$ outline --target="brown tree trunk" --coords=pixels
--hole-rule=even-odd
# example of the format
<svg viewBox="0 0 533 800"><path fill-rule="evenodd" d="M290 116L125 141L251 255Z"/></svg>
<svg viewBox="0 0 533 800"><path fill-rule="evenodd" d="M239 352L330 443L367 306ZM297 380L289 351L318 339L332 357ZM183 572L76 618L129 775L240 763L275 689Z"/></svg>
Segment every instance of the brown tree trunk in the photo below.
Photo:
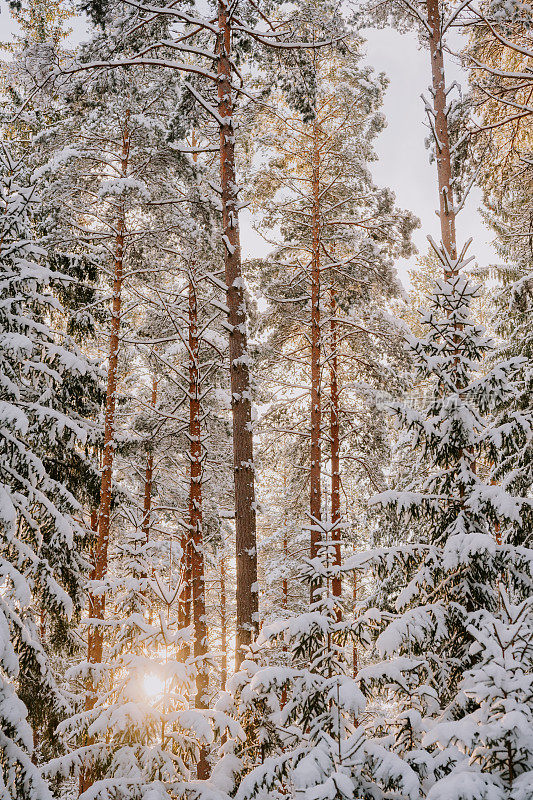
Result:
<svg viewBox="0 0 533 800"><path fill-rule="evenodd" d="M181 629L187 627L191 624L192 618L192 592L191 569L191 542L189 528L181 535L181 543L182 551L180 567L180 574L181 588L178 607L178 624Z"/></svg>
<svg viewBox="0 0 533 800"><path fill-rule="evenodd" d="M220 557L220 604L221 626L221 690L225 691L228 673L228 667L227 658L228 654L227 641L227 605L226 582L226 570L225 555L224 551Z"/></svg>
<svg viewBox="0 0 533 800"><path fill-rule="evenodd" d="M332 539L334 543L334 566L341 567L341 531L340 527L341 519L340 490L340 444L339 411L338 365L337 342L336 301L335 290L332 278L331 287L331 302L330 306L331 316L330 326L331 342L330 373L330 413L331 467L331 507ZM340 598L342 593L342 581L340 573L332 579L332 593L334 597ZM340 614L340 608L336 612Z"/></svg>
<svg viewBox="0 0 533 800"><path fill-rule="evenodd" d="M150 539L151 525L151 512L153 485L154 459L152 436L147 444L147 448L144 488L143 513L142 524L141 528L144 539L144 544L148 544ZM151 407L155 410L157 403L157 379L152 375ZM148 572L146 571L140 576L143 583L142 591L146 596L148 588L147 582ZM148 620L151 625L153 617L153 612L152 603L148 604ZM146 563L147 556L142 560ZM153 566L150 573L153 575Z"/></svg>
<svg viewBox="0 0 533 800"><path fill-rule="evenodd" d="M197 666L195 707L201 709L207 708L208 674L206 670L205 658L208 650L205 599L205 583L202 520L202 497L203 451L201 439L201 411L200 388L198 321L198 309L197 290L194 276L191 271L189 278L188 301L189 392L189 432L190 452L189 525L191 561L192 604L194 631L194 655ZM197 767L197 775L199 779L207 779L209 775L209 766L204 749L202 747Z"/></svg>
<svg viewBox="0 0 533 800"><path fill-rule="evenodd" d="M447 105L442 36L442 11L438 0L426 0L427 15L431 33L429 40L431 61L434 121L434 134L436 153L439 195L439 211L442 245L451 263L444 266L444 276L446 280L458 273L457 259L456 216L452 186L452 167L447 112ZM458 364L460 357L459 349L461 340L459 332L463 326L459 323L455 322L453 340L456 345L456 356L454 366ZM475 473L476 467L475 458L471 457L470 467Z"/></svg>
<svg viewBox="0 0 533 800"><path fill-rule="evenodd" d="M287 518L284 522L283 543L283 552L284 576L282 582L282 608L285 613L288 608L288 580L286 571L288 567L288 546L287 523Z"/></svg>
<svg viewBox="0 0 533 800"><path fill-rule="evenodd" d="M219 0L218 11L219 38L218 43L218 112L222 121L220 128L220 165L223 235L229 331L230 378L232 401L235 500L236 552L236 669L240 666L243 657L242 646L249 644L258 631L257 545L256 538L256 511L254 478L251 381L248 360L245 299L242 273L235 161L235 133L232 116L234 112L230 57L231 47L231 24L226 0Z"/></svg>
<svg viewBox="0 0 533 800"><path fill-rule="evenodd" d="M284 520L283 543L283 559L284 575L282 583L282 608L284 612L284 617L286 617L288 609L288 580L286 571L288 568L288 553L287 514L285 514ZM280 700L280 704L282 708L286 705L287 699L287 688L284 686L281 693ZM288 653L288 647L284 642L282 648L283 653ZM284 481L286 487L286 475ZM285 503L286 501L286 491L285 493Z"/></svg>
<svg viewBox="0 0 533 800"><path fill-rule="evenodd" d="M442 38L441 31L442 20L439 0L426 0L427 13L431 34L429 39L431 62L433 97L434 119L437 170L438 176L441 235L444 248L453 261L457 258L455 215L452 186L452 170L448 123L446 112L447 101L446 94Z"/></svg>
<svg viewBox="0 0 533 800"><path fill-rule="evenodd" d="M109 345L108 367L104 429L104 441L98 526L98 535L95 551L94 580L102 580L107 572L107 559L110 531L110 517L112 493L112 475L115 445L115 419L119 342L125 245L125 210L124 203L120 202L116 219L114 277ZM129 117L131 113L127 110L123 132L121 159L121 177L127 177L130 146ZM95 627L93 635L88 659L96 664L102 659L103 633L101 628ZM93 617L103 620L105 611L105 595L101 594L93 598Z"/></svg>
<svg viewBox="0 0 533 800"><path fill-rule="evenodd" d="M85 700L85 709L89 711L93 709L97 698L96 687L89 680ZM87 769L82 769L79 778L79 794L81 794L89 788L92 784L91 771ZM94 636L94 628L89 626L87 635L88 643L88 661L91 663L96 663L95 657ZM96 618L95 601L98 597L89 592L88 595L88 614L89 618ZM91 512L91 530L96 533L98 532L98 510L94 508ZM91 580L95 580L95 574L96 566L93 566L91 573ZM85 745L90 745L93 741L92 737L85 740ZM93 548L93 557L94 565L96 565L95 552L95 548Z"/></svg>
<svg viewBox="0 0 533 800"><path fill-rule="evenodd" d="M311 273L311 407L310 468L310 511L312 528L310 540L310 554L312 558L316 556L321 538L320 526L321 516L321 341L320 318L320 290L321 286L320 261L320 160L318 128L316 123L313 128L312 179L312 250Z"/></svg>
<svg viewBox="0 0 533 800"><path fill-rule="evenodd" d="M154 461L153 448L150 441L148 447L146 466L145 471L144 494L143 510L142 531L144 535L144 539L146 544L150 541L151 512L151 508L153 484L153 473ZM152 378L152 385L151 406L155 409L157 402L157 381L154 375Z"/></svg>
<svg viewBox="0 0 533 800"><path fill-rule="evenodd" d="M98 535L94 550L94 565L91 577L94 580L103 580L107 571L108 550L110 531L110 517L112 493L112 474L115 444L115 419L119 339L121 316L122 295L126 224L124 203L120 201L115 226L115 246L113 290L109 344L105 415L104 420L104 441L100 495L100 505L98 515ZM88 662L97 663L102 662L103 646L103 627L93 626L88 636ZM122 137L120 176L127 177L130 148L129 111L126 111ZM105 611L105 594L94 595L89 594L89 614L94 619L104 619ZM80 778L80 791L86 791L93 783L92 773L85 771ZM86 697L86 709L93 709L96 699L95 686Z"/></svg>
<svg viewBox="0 0 533 800"><path fill-rule="evenodd" d="M354 639L353 646L353 677L355 678L358 672L358 660L357 647ZM356 608L357 600L357 574L354 570L353 577L353 603L354 613Z"/></svg>

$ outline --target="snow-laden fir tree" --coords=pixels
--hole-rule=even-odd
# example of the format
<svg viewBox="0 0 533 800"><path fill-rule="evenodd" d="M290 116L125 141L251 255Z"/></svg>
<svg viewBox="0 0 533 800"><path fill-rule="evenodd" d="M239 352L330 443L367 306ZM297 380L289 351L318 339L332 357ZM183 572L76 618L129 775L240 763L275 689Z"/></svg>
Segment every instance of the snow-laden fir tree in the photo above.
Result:
<svg viewBox="0 0 533 800"><path fill-rule="evenodd" d="M533 356L533 268L531 222L533 208L531 200L533 181L533 138L530 130L518 128L510 138L514 143L514 150L508 142L507 135L494 133L491 142L491 169L485 167L481 177L485 203L484 217L496 234L495 246L501 263L486 269L487 277L495 283L492 325L501 342L495 357L500 359L521 357L523 361L514 396L501 404L494 421L493 446L491 455L494 479L522 495L530 494L533 486L533 443L532 372L531 367ZM516 541L531 546L532 515L526 511L523 516L521 528L515 532ZM494 108L484 109L484 120L493 120ZM477 148L483 153L483 146L480 141Z"/></svg>
<svg viewBox="0 0 533 800"><path fill-rule="evenodd" d="M211 742L213 735L208 713L191 707L197 671L207 667L192 655L192 629L180 627L177 609L179 596L179 560L168 570L168 545L157 541L147 542L143 530L130 532L114 550L116 565L111 562L112 577L108 577L107 584L112 586L106 622L106 647L103 662L99 664L98 696L95 703L62 723L59 733L71 743L71 753L47 764L49 775L66 777L70 772L80 778L81 798L104 800L119 797L127 800L148 797L163 800L183 795L194 771L202 747ZM94 666L85 663L71 669L69 677L83 683L93 675Z"/></svg>
<svg viewBox="0 0 533 800"><path fill-rule="evenodd" d="M69 709L69 697L59 688L43 639L43 633L57 652L62 649L69 619L80 610L83 572L88 565L83 556L85 531L73 517L80 515L80 506L59 475L51 475L52 454L68 458L68 452L83 446L87 436L87 423L79 414L67 415L61 401L71 382L83 381L93 368L70 340L55 330L54 322L62 310L53 291L68 277L48 267L46 241L39 226L40 193L46 188L31 177L21 156L15 156L3 143L0 154L1 215L0 260L2 286L0 312L2 402L1 473L2 653L3 720L2 773L6 796L46 797L46 788L37 777L28 755Z"/></svg>
<svg viewBox="0 0 533 800"><path fill-rule="evenodd" d="M345 611L331 589L339 571L334 554L335 545L331 524L321 523L320 528L320 543L317 557L305 560L299 578L315 599L306 612L264 626L240 673L235 674L232 684L235 705L244 728L250 723L255 735L253 748L236 742L226 749L225 758L239 776L235 796L239 800L288 797L300 800L343 800L350 798L373 800L396 796L412 800L419 797L419 781L415 772L394 753L366 736L364 724L366 702L355 680L350 674L350 645L354 632L351 620L343 619ZM288 663L276 663L272 656L281 641L289 652ZM217 782L218 770L215 766L212 781ZM223 758L219 769L224 774Z"/></svg>
<svg viewBox="0 0 533 800"><path fill-rule="evenodd" d="M513 378L521 362L500 362L485 375L479 373L479 361L493 345L469 314L469 305L477 290L462 272L465 265L464 250L455 262L444 250L435 247L445 271L445 279L438 279L422 321L429 334L425 340L410 339L413 355L421 375L429 380L427 402L413 406L397 404L393 407L420 459L413 482L403 489L376 496L375 503L396 507L405 525L408 542L353 557L352 566L369 567L375 577L375 590L359 608L361 635L373 635L381 661L360 671L359 679L366 691L377 687L393 705L394 713L388 708L381 724L396 748L419 773L427 788L451 768L458 753L424 748L423 737L439 717L440 721L462 718L469 710L469 700L458 687L466 671L476 664L471 627L480 613L495 613L498 605L498 580L505 574L511 592L530 590L532 552L511 543L512 533L528 500L510 495L505 488L492 484L487 476L487 453L491 445L490 416L496 405L514 392Z"/></svg>
<svg viewBox="0 0 533 800"><path fill-rule="evenodd" d="M463 755L453 772L436 783L428 794L428 800L517 800L527 800L533 793L533 601L531 597L517 604L513 603L500 584L500 606L494 614L481 609L473 618L469 628L472 638L471 652L476 656L476 663L464 676L459 689L474 710L461 719L438 723L424 741L425 746L437 745L441 748L458 747Z"/></svg>
<svg viewBox="0 0 533 800"><path fill-rule="evenodd" d="M5 65L6 91L1 109L8 121L2 131L20 162L26 164L27 172L33 170L33 181L39 184L39 201L33 207L34 234L46 244L46 264L60 279L49 282L50 301L47 313L47 323L54 332L54 338L86 364L85 370L64 371L53 391L53 404L58 413L84 429L84 440L73 443L72 431L66 427L53 429L44 423L35 433L33 449L40 453L45 472L79 502L75 517L88 528L89 510L95 507L99 491L99 476L96 454L101 436L99 417L104 398L100 373L94 358L94 336L95 266L78 247L72 244L62 222L63 196L58 198L53 190L38 138L50 127L58 126L65 118L64 97L49 84L48 90L35 92L34 88L55 58L65 55L61 43L67 34L63 23L73 14L59 2L46 6L38 0L31 0L13 12L24 33L11 48L13 60ZM56 679L62 682L66 666L78 652L80 642L76 625L83 599L79 573L64 571L65 588L75 600L76 611L71 619L52 617L44 606L41 610L39 630L43 646L49 655ZM54 731L58 718L49 716L30 680L20 685L19 693L29 709L29 718L34 729L35 761L45 760L58 752L61 744ZM89 541L76 545L78 557L87 556Z"/></svg>
<svg viewBox="0 0 533 800"><path fill-rule="evenodd" d="M523 495L531 492L533 484L533 410L531 404L533 343L532 334L533 286L532 229L533 145L531 91L533 80L529 64L533 53L533 38L531 28L531 8L528 3L491 1L481 5L476 12L476 24L468 27L469 37L462 55L469 74L471 89L469 101L472 111L468 126L479 173L478 182L483 191L484 207L481 212L496 234L495 246L501 263L486 267L487 278L497 285L491 292L494 299L492 324L502 343L496 358L523 357L524 361L514 397L499 408L494 424L493 477ZM532 513L524 513L521 529L516 531L517 540L531 546Z"/></svg>
<svg viewBox="0 0 533 800"><path fill-rule="evenodd" d="M522 364L513 395L505 398L498 407L493 424L492 445L490 456L493 466L493 479L521 496L531 496L533 485L533 409L531 400L533 391L533 277L531 252L527 242L529 235L523 235L531 213L528 208L533 168L529 166L529 175L520 186L513 186L512 195L491 212L490 219L499 237L497 248L506 261L492 270L497 275L496 308L493 322L501 343L495 358L522 358ZM531 547L533 542L531 532L533 523L532 506L524 508L521 525L514 531L515 542Z"/></svg>

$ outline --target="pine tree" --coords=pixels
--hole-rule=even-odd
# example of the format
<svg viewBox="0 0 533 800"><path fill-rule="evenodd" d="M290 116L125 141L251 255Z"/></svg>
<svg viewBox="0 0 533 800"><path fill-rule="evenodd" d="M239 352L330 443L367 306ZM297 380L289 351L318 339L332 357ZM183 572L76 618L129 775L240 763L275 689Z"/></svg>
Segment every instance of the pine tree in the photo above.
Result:
<svg viewBox="0 0 533 800"><path fill-rule="evenodd" d="M115 489L113 475L117 446L121 439L117 416L120 400L120 381L123 364L120 343L124 327L123 312L131 291L139 291L136 267L143 267L143 238L148 238L151 226L166 223L150 217L146 202L168 197L168 182L162 181L162 170L168 171L168 181L181 172L194 172L180 152L172 152L166 140L168 129L159 120L176 97L176 88L171 75L161 84L153 76L144 84L136 82L136 75L117 72L96 75L88 82L72 80L68 87L71 114L41 138L41 147L48 156L48 170L54 177L53 189L56 197L63 198L61 220L67 241L76 237L76 248L88 254L92 264L98 266L103 291L112 283L111 297L97 297L93 303L101 308L103 298L109 304L107 342L106 400L101 472L97 500L92 508L98 511L95 542L92 552L93 568L89 590L89 616L92 621L88 633L88 660L95 665L95 681L87 683L87 709L96 701L99 665L104 657L104 635L101 621L105 618L107 566L112 530L111 516ZM119 21L105 37L96 35L80 52L80 58L86 60L104 52L111 46L122 47L124 21ZM108 269L113 276L110 282L104 276Z"/></svg>
<svg viewBox="0 0 533 800"><path fill-rule="evenodd" d="M318 545L316 526L326 512L333 520L337 563L341 563L341 532L345 526L341 506L341 462L344 476L352 476L363 494L363 483L379 471L379 459L371 450L383 447L383 422L375 403L377 392L389 391L396 382L395 366L402 362L400 337L388 309L391 299L400 292L393 268L393 257L411 253L410 235L417 222L410 214L395 208L392 192L375 186L367 165L376 158L372 145L384 122L379 112L385 80L360 63L361 38L353 35L346 43L314 53L312 61L314 74L313 122L306 122L279 98L274 119L267 110L259 121L256 147L271 154L267 170L262 167L255 180L255 203L264 213L261 230L280 229L281 236L271 260L256 264L258 288L268 300L268 308L259 316L260 330L268 333L264 371L267 390L272 384L275 399L263 426L298 442L285 447L284 460L290 452L302 476L294 480L296 492L308 491L311 526L311 556ZM331 512L327 512L327 495L328 483L331 487ZM325 410L330 413L329 434L326 430ZM335 590L340 596L341 586L337 580ZM310 16L317 10L305 8Z"/></svg>
<svg viewBox="0 0 533 800"><path fill-rule="evenodd" d="M310 76L306 56L308 42L301 46L293 39L289 24L272 35L273 25L266 33L260 28L269 16L251 5L238 10L223 0L216 7L216 24L201 8L183 9L174 5L164 6L156 12L150 5L137 4L135 13L142 16L142 26L150 25L156 34L155 39L125 60L129 64L152 64L185 74L184 86L188 94L177 108L174 118L175 138L182 141L192 123L185 111L196 108L197 119L192 121L200 130L214 121L219 144L219 184L214 187L219 195L222 225L220 239L224 249L227 326L229 350L233 429L237 571L237 618L236 661L242 658L241 647L249 644L258 629L256 506L253 449L252 392L248 346L247 315L242 266L239 223L240 202L236 158L237 133L236 122L237 105L233 76L241 74L237 65L241 59L260 69L269 69L276 77L276 85L284 87L291 98L308 116L312 113L301 88ZM110 25L112 4L97 0L86 5L98 22ZM113 55L104 61L93 62L93 66L120 67L121 61ZM200 141L194 150L201 151L203 143L212 151L212 143ZM296 59L300 70L288 71ZM169 19L173 22L170 36L167 26ZM162 23L166 34L158 37ZM176 60L179 52L184 58Z"/></svg>

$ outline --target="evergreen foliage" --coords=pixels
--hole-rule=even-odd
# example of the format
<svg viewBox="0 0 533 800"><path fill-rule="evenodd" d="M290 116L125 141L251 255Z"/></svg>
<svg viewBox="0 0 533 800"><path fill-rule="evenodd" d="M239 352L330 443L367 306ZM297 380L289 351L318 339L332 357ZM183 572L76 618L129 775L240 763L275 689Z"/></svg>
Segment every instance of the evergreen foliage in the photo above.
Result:
<svg viewBox="0 0 533 800"><path fill-rule="evenodd" d="M482 609L474 616L469 631L473 639L471 650L476 657L476 663L464 676L459 689L474 710L459 720L438 723L424 742L427 747L436 744L444 750L457 746L465 755L451 774L437 782L428 795L428 799L447 798L454 800L461 798L497 798L519 800L529 797L533 784L533 670L532 598L514 605L501 585L499 591L500 606L494 615Z"/></svg>
<svg viewBox="0 0 533 800"><path fill-rule="evenodd" d="M503 533L520 524L521 510L529 501L509 494L506 489L483 478L483 461L492 432L486 418L500 401L514 392L512 381L520 362L501 362L484 376L477 372L482 355L491 345L482 328L469 317L469 304L476 291L455 264L451 263L442 249L437 251L447 271L447 278L438 280L422 323L430 330L427 338L410 342L421 374L432 379L429 401L422 409L399 405L393 406L423 460L415 473L423 478L401 490L378 495L374 502L396 505L410 532L409 543L355 556L352 564L371 566L377 579L376 592L364 601L359 622L363 636L367 627L375 631L377 648L384 660L360 671L363 687L377 686L389 692L400 706L395 721L395 746L429 784L450 768L454 756L429 753L422 743L438 716L453 720L464 716L469 704L458 687L465 672L475 665L471 627L479 612L494 613L498 607L498 576L505 574L514 591L527 591L531 578L531 551L513 545Z"/></svg>
<svg viewBox="0 0 533 800"><path fill-rule="evenodd" d="M316 598L307 611L264 627L257 641L257 659L262 649L269 650L280 641L288 652L288 664L269 664L262 668L248 662L243 665L249 672L250 680L245 702L258 718L260 725L255 738L260 745L260 761L242 778L235 796L241 800L268 797L312 798L316 800L342 800L353 797L368 799L386 798L388 791L395 790L403 797L413 799L419 797L419 782L415 773L394 753L366 736L364 723L366 702L354 678L349 674L348 645L354 634L352 620L342 618L344 610L331 592L332 581L339 568L333 565L333 542L330 525L322 524L320 552L316 558L306 560L299 577L308 590L312 587Z"/></svg>
<svg viewBox="0 0 533 800"><path fill-rule="evenodd" d="M84 0L87 42L66 50L69 21L78 39L80 21L68 0L10 0L19 32L1 47L0 150L0 800L476 800L530 800L533 793L532 452L531 9L523 0L404 0L360 5L350 20L346 7L313 1ZM431 159L436 166L441 244L419 261L408 297L395 270L416 252L410 239L417 222L373 176L387 78L365 63L360 27L389 24L415 32L430 55L431 87L425 101ZM483 189L484 215L496 234L501 265L477 267L457 245L456 220L474 184ZM460 56L471 82L465 95L446 83L445 55L454 44L453 28L467 33ZM266 256L238 227L248 216L274 248Z"/></svg>
<svg viewBox="0 0 533 800"><path fill-rule="evenodd" d="M64 646L70 619L78 613L82 601L83 577L87 564L83 554L85 531L75 519L81 507L60 475L49 469L51 453L66 457L86 442L88 423L81 415L67 416L62 395L74 381L81 385L93 368L70 339L56 333L52 324L61 309L53 291L69 278L48 266L46 240L39 235L38 218L42 185L32 178L20 157L14 156L4 143L0 153L2 298L1 302L2 448L1 469L2 499L2 554L3 680L5 725L3 729L3 763L5 790L21 797L44 797L47 791L28 758L41 734L46 738L69 707L69 699L57 682L46 645L52 647L56 657ZM34 743L28 721L36 734Z"/></svg>

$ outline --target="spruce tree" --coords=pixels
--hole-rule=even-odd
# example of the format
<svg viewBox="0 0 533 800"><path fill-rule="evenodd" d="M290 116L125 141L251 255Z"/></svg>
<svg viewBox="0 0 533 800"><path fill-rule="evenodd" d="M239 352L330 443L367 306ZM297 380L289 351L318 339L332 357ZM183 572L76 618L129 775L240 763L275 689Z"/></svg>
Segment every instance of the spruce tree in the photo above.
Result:
<svg viewBox="0 0 533 800"><path fill-rule="evenodd" d="M69 699L59 687L43 639L44 633L56 649L73 615L79 610L84 570L88 567L83 555L85 530L74 518L82 511L75 497L49 467L52 452L64 456L85 444L88 428L81 416L67 415L61 396L71 383L83 379L92 368L73 343L54 329L54 319L62 311L53 290L69 279L47 265L46 238L40 235L39 222L40 193L45 190L29 173L22 156L14 156L3 143L0 154L1 204L1 267L2 273L1 338L3 412L1 473L2 477L2 557L4 590L2 597L4 653L3 691L14 696L12 716L6 703L3 754L3 778L9 792L21 797L42 797L46 790L36 776L27 756L42 733L50 732L69 708Z"/></svg>
<svg viewBox="0 0 533 800"><path fill-rule="evenodd" d="M533 602L531 597L517 604L513 603L501 584L499 594L500 604L495 614L480 610L473 618L469 629L473 640L471 649L476 656L476 663L464 676L459 688L473 710L461 719L438 723L424 741L425 746L438 745L444 752L448 748L458 748L464 755L453 772L436 783L428 794L428 800L482 800L527 800L533 788Z"/></svg>
<svg viewBox="0 0 533 800"><path fill-rule="evenodd" d="M251 660L243 663L245 682L241 684L238 704L243 725L253 723L255 748L241 748L235 743L235 752L245 773L240 779L235 796L239 800L288 797L297 799L338 800L357 797L366 800L387 797L391 791L411 800L419 797L419 782L416 773L391 751L366 736L364 723L366 702L354 678L350 676L349 647L354 631L351 619L345 619L345 610L332 590L340 568L335 562L335 542L332 523L321 523L318 555L312 559L307 558L298 576L315 600L306 612L264 626L250 654ZM288 651L288 663L272 663L272 649L282 642ZM250 755L253 751L256 761L250 770ZM239 673L234 684L239 687Z"/></svg>
<svg viewBox="0 0 533 800"><path fill-rule="evenodd" d="M464 251L454 263L443 249L436 248L448 278L438 280L421 323L430 331L425 340L410 339L413 355L421 376L430 379L428 403L415 407L399 404L392 406L408 433L410 445L420 454L414 481L403 489L376 496L375 502L397 508L410 541L354 557L353 563L370 566L376 579L375 591L361 607L360 632L375 631L377 649L383 660L362 670L359 677L366 690L376 687L395 698L401 712L387 722L393 731L396 747L429 783L452 767L453 757L430 752L423 747L423 737L439 715L447 720L464 716L469 706L459 687L463 674L475 664L471 626L479 612L494 613L498 607L498 577L505 574L514 591L527 591L531 578L531 552L513 545L506 534L500 544L500 532L513 530L527 501L510 495L505 488L491 483L484 465L491 445L490 415L501 400L514 392L512 380L521 362L502 362L484 375L478 373L480 359L493 346L481 326L471 319L468 305L477 292L464 275Z"/></svg>
<svg viewBox="0 0 533 800"><path fill-rule="evenodd" d="M65 777L71 773L82 779L80 797L105 799L119 796L125 800L136 800L148 796L165 800L184 793L199 760L201 749L211 742L213 735L210 721L205 711L191 709L190 698L194 696L197 673L207 668L191 651L192 629L180 627L177 611L176 572L171 569L170 580L163 578L162 571L165 561L165 548L157 541L146 542L142 530L129 532L113 550L111 562L113 593L108 603L104 657L99 666L98 696L95 702L61 724L59 731L71 744L70 753L46 765L49 775ZM85 661L70 671L69 679L83 681L93 674L94 666Z"/></svg>

